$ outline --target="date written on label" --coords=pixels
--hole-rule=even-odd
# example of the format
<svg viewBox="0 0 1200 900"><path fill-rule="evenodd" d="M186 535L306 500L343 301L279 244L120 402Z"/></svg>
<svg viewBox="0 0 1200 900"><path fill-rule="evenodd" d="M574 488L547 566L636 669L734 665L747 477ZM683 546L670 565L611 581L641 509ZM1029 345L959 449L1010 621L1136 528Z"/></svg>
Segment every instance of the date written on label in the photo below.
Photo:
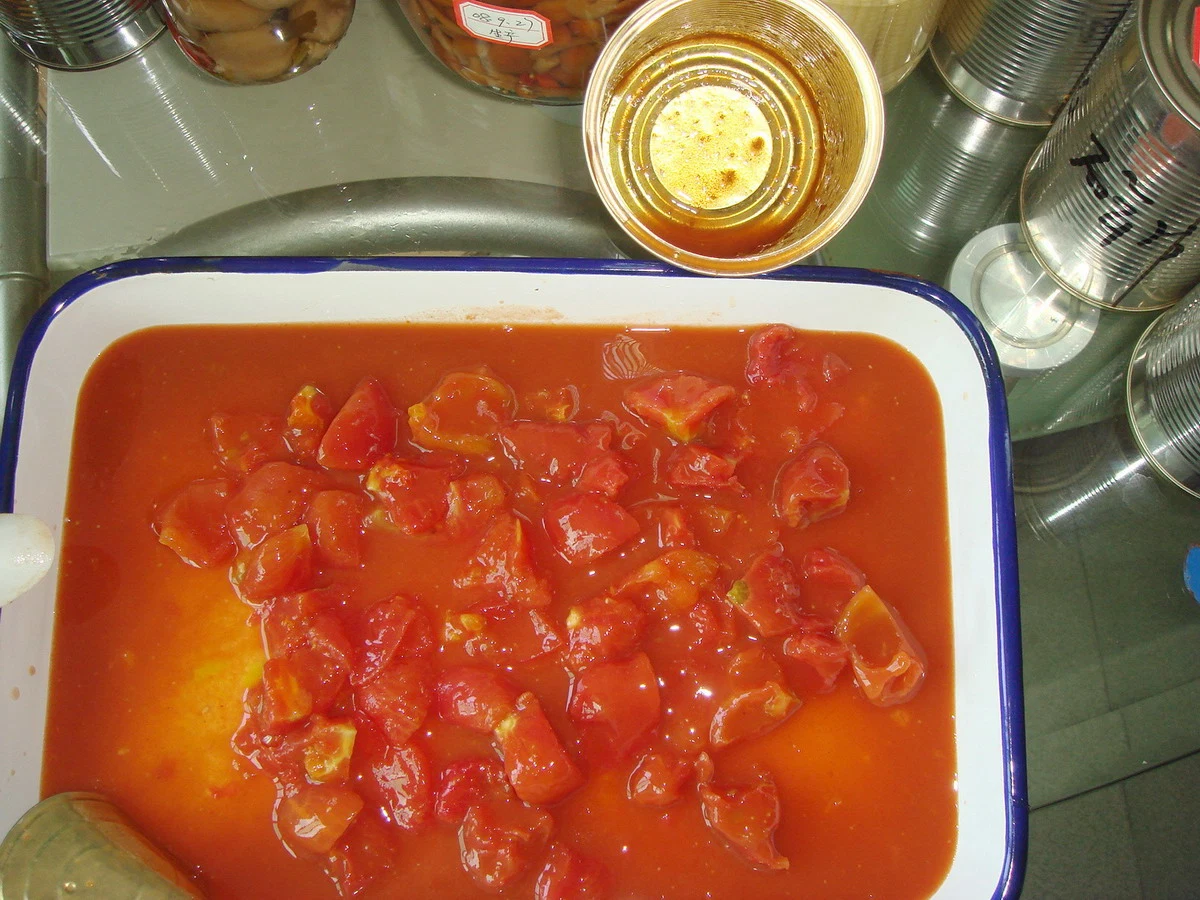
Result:
<svg viewBox="0 0 1200 900"><path fill-rule="evenodd" d="M540 14L526 10L514 10L469 0L459 0L455 4L455 15L460 26L467 32L477 38L495 43L515 45L535 49L545 46L553 41L551 22Z"/></svg>

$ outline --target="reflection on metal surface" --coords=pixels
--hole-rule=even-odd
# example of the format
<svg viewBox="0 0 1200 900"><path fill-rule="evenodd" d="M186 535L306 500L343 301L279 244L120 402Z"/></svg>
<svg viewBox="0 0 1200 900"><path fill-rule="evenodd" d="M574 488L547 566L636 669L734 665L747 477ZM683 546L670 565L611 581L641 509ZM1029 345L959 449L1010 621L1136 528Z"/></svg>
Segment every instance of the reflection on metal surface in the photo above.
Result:
<svg viewBox="0 0 1200 900"><path fill-rule="evenodd" d="M645 256L618 229L594 195L578 191L497 179L428 177L372 180L326 186L263 200L205 219L145 248L144 256L273 255L295 256L304 255L367 256L437 254L613 258Z"/></svg>
<svg viewBox="0 0 1200 900"><path fill-rule="evenodd" d="M0 6L0 23L21 52L37 63L61 69L92 69L116 62L136 52L162 33L164 26L152 0L25 0L15 3L5 0Z"/></svg>

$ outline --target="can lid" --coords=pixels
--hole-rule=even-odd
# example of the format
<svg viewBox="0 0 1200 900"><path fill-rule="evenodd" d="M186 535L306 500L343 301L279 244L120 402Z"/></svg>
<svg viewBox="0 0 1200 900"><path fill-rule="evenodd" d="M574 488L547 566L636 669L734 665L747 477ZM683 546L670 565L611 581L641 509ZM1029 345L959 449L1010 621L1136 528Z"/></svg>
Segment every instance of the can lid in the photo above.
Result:
<svg viewBox="0 0 1200 900"><path fill-rule="evenodd" d="M1064 291L1035 259L1023 237L1019 223L1010 223L992 227L975 236L963 248L952 265L948 285L950 290L976 314L991 338L1006 377L1030 376L1068 362L1085 348L1095 332L1099 319L1099 310Z"/></svg>
<svg viewBox="0 0 1200 900"><path fill-rule="evenodd" d="M1158 85L1179 113L1186 118L1194 129L1200 130L1200 64L1195 57L1200 40L1200 4L1195 0L1146 0L1139 8L1139 27L1141 44L1149 69Z"/></svg>

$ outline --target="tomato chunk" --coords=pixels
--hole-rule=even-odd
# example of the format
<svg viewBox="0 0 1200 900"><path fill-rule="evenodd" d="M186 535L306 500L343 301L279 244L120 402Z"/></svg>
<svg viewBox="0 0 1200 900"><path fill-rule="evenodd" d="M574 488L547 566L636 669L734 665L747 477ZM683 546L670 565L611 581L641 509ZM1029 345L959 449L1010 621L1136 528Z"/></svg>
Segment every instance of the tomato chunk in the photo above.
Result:
<svg viewBox="0 0 1200 900"><path fill-rule="evenodd" d="M469 632L464 641L465 651L473 657L481 657L499 666L526 663L555 652L562 646L563 640L553 623L539 609L521 609L503 608L480 618L482 626Z"/></svg>
<svg viewBox="0 0 1200 900"><path fill-rule="evenodd" d="M285 462L269 462L249 475L238 492L230 499L226 512L231 530L242 546L252 548L272 534L276 534L301 522L312 499L321 487L321 478L316 472Z"/></svg>
<svg viewBox="0 0 1200 900"><path fill-rule="evenodd" d="M441 719L481 733L491 733L506 719L515 713L519 690L506 678L494 669L469 666L458 666L447 669L439 674L434 688L437 714Z"/></svg>
<svg viewBox="0 0 1200 900"><path fill-rule="evenodd" d="M434 778L432 766L426 753L417 743L411 742L386 748L381 757L370 765L371 775L384 800L383 808L391 822L404 831L419 831L432 820L434 801Z"/></svg>
<svg viewBox="0 0 1200 900"><path fill-rule="evenodd" d="M289 450L284 439L284 420L279 416L240 415L214 415L209 420L209 429L213 448L222 467L232 473L247 474L267 462L287 459Z"/></svg>
<svg viewBox="0 0 1200 900"><path fill-rule="evenodd" d="M583 776L563 746L534 694L527 692L518 697L514 712L497 725L495 733L509 782L520 799L531 804L551 804L562 799L582 784Z"/></svg>
<svg viewBox="0 0 1200 900"><path fill-rule="evenodd" d="M307 384L300 388L290 401L284 437L288 445L297 458L304 460L315 460L321 440L333 416L332 403L315 385Z"/></svg>
<svg viewBox="0 0 1200 900"><path fill-rule="evenodd" d="M624 401L627 408L648 424L661 428L677 441L687 443L697 437L707 424L710 416L716 408L735 396L734 388L703 377L682 372L676 372L657 377L625 391Z"/></svg>
<svg viewBox="0 0 1200 900"><path fill-rule="evenodd" d="M582 900L586 898L598 900L609 897L611 892L611 879L607 870L597 861L582 855L561 843L555 843L551 848L544 866L534 886L534 900Z"/></svg>
<svg viewBox="0 0 1200 900"><path fill-rule="evenodd" d="M785 464L778 474L774 489L773 506L775 514L793 528L807 526L817 521L843 512L847 505L850 493L849 471L844 461L834 448L823 442L814 442L803 449L797 457Z"/></svg>
<svg viewBox="0 0 1200 900"><path fill-rule="evenodd" d="M737 461L724 454L702 445L691 444L675 448L667 458L666 467L666 480L669 485L676 488L709 491L728 489L742 491L742 486L735 476Z"/></svg>
<svg viewBox="0 0 1200 900"><path fill-rule="evenodd" d="M377 602L366 612L361 628L360 646L355 673L355 683L364 683L373 679L395 659L409 659L427 656L434 650L433 630L427 614L415 600L402 593Z"/></svg>
<svg viewBox="0 0 1200 900"><path fill-rule="evenodd" d="M431 700L426 667L420 663L396 662L382 672L373 680L355 688L355 705L379 726L392 744L398 746L406 743L424 722Z"/></svg>
<svg viewBox="0 0 1200 900"><path fill-rule="evenodd" d="M193 481L170 499L158 514L156 526L159 543L171 549L187 564L199 568L212 568L228 562L235 556L237 548L226 522L225 509L233 490L233 483L225 478Z"/></svg>
<svg viewBox="0 0 1200 900"><path fill-rule="evenodd" d="M357 568L362 564L364 540L363 525L367 509L366 501L360 494L339 490L324 490L313 496L305 520L310 525L315 539L316 561L322 567L345 569Z"/></svg>
<svg viewBox="0 0 1200 900"><path fill-rule="evenodd" d="M694 549L677 549L667 551L629 575L618 587L618 593L641 589L653 602L664 605L672 612L685 612L712 591L721 564L715 557Z"/></svg>
<svg viewBox="0 0 1200 900"><path fill-rule="evenodd" d="M794 628L799 620L798 607L801 591L796 571L789 558L784 555L782 546L777 546L755 557L742 578L733 584L727 595L729 602L743 614L763 636L770 637L782 634Z"/></svg>
<svg viewBox="0 0 1200 900"><path fill-rule="evenodd" d="M483 373L455 372L444 377L425 400L408 408L408 420L414 442L428 449L445 449L473 455L483 455L493 452L495 445L493 436L499 427L510 420L516 407L516 399L511 389L497 378Z"/></svg>
<svg viewBox="0 0 1200 900"><path fill-rule="evenodd" d="M831 635L816 633L797 632L787 637L782 646L784 657L796 664L789 667L789 679L794 687L799 690L815 693L826 693L832 690L849 657L849 651L841 641Z"/></svg>
<svg viewBox="0 0 1200 900"><path fill-rule="evenodd" d="M518 470L539 481L562 486L573 486L590 463L602 458L616 458L610 448L613 435L612 427L605 423L576 424L517 421L500 428L499 437L504 453Z"/></svg>
<svg viewBox="0 0 1200 900"><path fill-rule="evenodd" d="M378 879L382 877L394 866L399 848L394 829L383 823L379 817L370 815L359 815L331 852L324 864L326 873L337 886L339 893L345 897L357 896Z"/></svg>
<svg viewBox="0 0 1200 900"><path fill-rule="evenodd" d="M319 444L317 459L320 464L330 469L364 471L382 456L392 451L396 445L398 414L382 385L373 378L366 378L359 382L345 403L332 419Z"/></svg>
<svg viewBox="0 0 1200 900"><path fill-rule="evenodd" d="M459 845L462 865L476 886L487 893L498 893L522 876L542 854L553 830L553 819L543 811L510 802L475 806L468 810L459 831Z"/></svg>
<svg viewBox="0 0 1200 900"><path fill-rule="evenodd" d="M779 683L772 680L761 687L739 693L722 703L714 715L710 729L710 744L718 749L738 741L757 737L767 733L777 727L798 709L801 702Z"/></svg>
<svg viewBox="0 0 1200 900"><path fill-rule="evenodd" d="M581 670L594 663L625 658L635 651L645 629L647 620L642 608L630 599L618 596L603 595L587 599L582 605L569 608L566 621L568 637L567 664L575 670Z"/></svg>
<svg viewBox="0 0 1200 900"><path fill-rule="evenodd" d="M834 616L839 615L846 602L859 590L867 584L867 577L857 565L845 556L832 548L815 548L805 552L800 568L805 584L809 607Z"/></svg>
<svg viewBox="0 0 1200 900"><path fill-rule="evenodd" d="M531 553L525 523L514 514L499 515L482 537L475 554L463 575L455 580L455 586L462 588L488 587L495 591L500 599L520 607L535 608L548 605L552 598L549 584L536 570Z"/></svg>
<svg viewBox="0 0 1200 900"><path fill-rule="evenodd" d="M313 710L313 699L311 693L304 686L294 664L284 659L267 659L263 665L261 711L263 728L269 732L279 732L308 717Z"/></svg>
<svg viewBox="0 0 1200 900"><path fill-rule="evenodd" d="M567 711L576 723L602 726L617 756L623 755L656 725L660 716L660 701L658 681L647 654L638 652L625 661L596 664L586 669L575 681Z"/></svg>
<svg viewBox="0 0 1200 900"><path fill-rule="evenodd" d="M314 783L335 782L346 782L350 776L350 764L357 736L357 728L350 719L329 719L320 715L313 715L302 736L302 746L303 764L308 780Z"/></svg>
<svg viewBox="0 0 1200 900"><path fill-rule="evenodd" d="M703 785L699 788L702 815L709 827L724 839L730 848L753 868L768 871L787 869L790 861L778 852L774 843L774 834L780 819L780 808L777 790L773 780L768 775L753 786L731 786Z"/></svg>
<svg viewBox="0 0 1200 900"><path fill-rule="evenodd" d="M562 558L573 564L588 563L616 549L636 536L641 531L637 520L619 504L603 496L591 493L579 493L548 505L543 521L550 543Z"/></svg>
<svg viewBox="0 0 1200 900"><path fill-rule="evenodd" d="M321 855L329 853L361 811L364 805L360 796L347 788L334 785L321 784L302 787L293 795L281 799L277 807L276 818L280 833L286 843L295 851Z"/></svg>
<svg viewBox="0 0 1200 900"><path fill-rule="evenodd" d="M449 485L447 492L447 505L444 524L447 532L454 535L462 535L482 528L492 521L499 512L506 508L506 493L502 482L494 475L480 474L454 480Z"/></svg>
<svg viewBox="0 0 1200 900"><path fill-rule="evenodd" d="M848 649L856 680L868 700L878 706L890 706L908 701L916 694L924 680L926 665L924 652L895 610L882 600L869 585L864 587L850 600L836 626L836 635Z"/></svg>
<svg viewBox="0 0 1200 900"><path fill-rule="evenodd" d="M241 597L248 601L261 601L275 596L301 591L311 586L314 568L311 534L307 525L301 524L269 537L250 552L245 560L240 560L234 565L233 579Z"/></svg>
<svg viewBox="0 0 1200 900"><path fill-rule="evenodd" d="M506 798L513 795L502 765L496 758L473 757L450 763L441 773L434 809L435 819L444 824L459 825L470 808Z"/></svg>
<svg viewBox="0 0 1200 900"><path fill-rule="evenodd" d="M630 800L641 805L655 807L667 806L678 800L684 786L692 776L693 766L686 760L670 751L646 753L641 757L630 775L627 787L627 795Z"/></svg>
<svg viewBox="0 0 1200 900"><path fill-rule="evenodd" d="M432 466L400 459L385 454L372 465L366 481L367 490L382 501L389 520L407 534L430 532L444 521L449 506L448 491L453 475L452 469L445 466Z"/></svg>
<svg viewBox="0 0 1200 900"><path fill-rule="evenodd" d="M696 537L687 514L681 506L671 503L655 503L649 505L648 513L650 522L657 536L657 544L662 549L692 548L696 546Z"/></svg>

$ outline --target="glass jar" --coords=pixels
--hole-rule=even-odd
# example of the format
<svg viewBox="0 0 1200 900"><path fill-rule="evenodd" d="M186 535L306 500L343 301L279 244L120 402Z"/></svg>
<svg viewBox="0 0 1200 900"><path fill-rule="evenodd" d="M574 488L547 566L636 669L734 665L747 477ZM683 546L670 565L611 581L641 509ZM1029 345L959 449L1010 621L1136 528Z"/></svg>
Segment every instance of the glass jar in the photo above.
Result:
<svg viewBox="0 0 1200 900"><path fill-rule="evenodd" d="M398 0L407 18L427 48L450 69L472 83L510 97L556 104L580 103L586 81L601 48L614 29L643 0L500 0L496 4L475 0Z"/></svg>
<svg viewBox="0 0 1200 900"><path fill-rule="evenodd" d="M176 43L199 68L223 80L236 84L261 84L281 81L311 69L325 58L346 32L353 13L355 0L161 0L163 16Z"/></svg>

